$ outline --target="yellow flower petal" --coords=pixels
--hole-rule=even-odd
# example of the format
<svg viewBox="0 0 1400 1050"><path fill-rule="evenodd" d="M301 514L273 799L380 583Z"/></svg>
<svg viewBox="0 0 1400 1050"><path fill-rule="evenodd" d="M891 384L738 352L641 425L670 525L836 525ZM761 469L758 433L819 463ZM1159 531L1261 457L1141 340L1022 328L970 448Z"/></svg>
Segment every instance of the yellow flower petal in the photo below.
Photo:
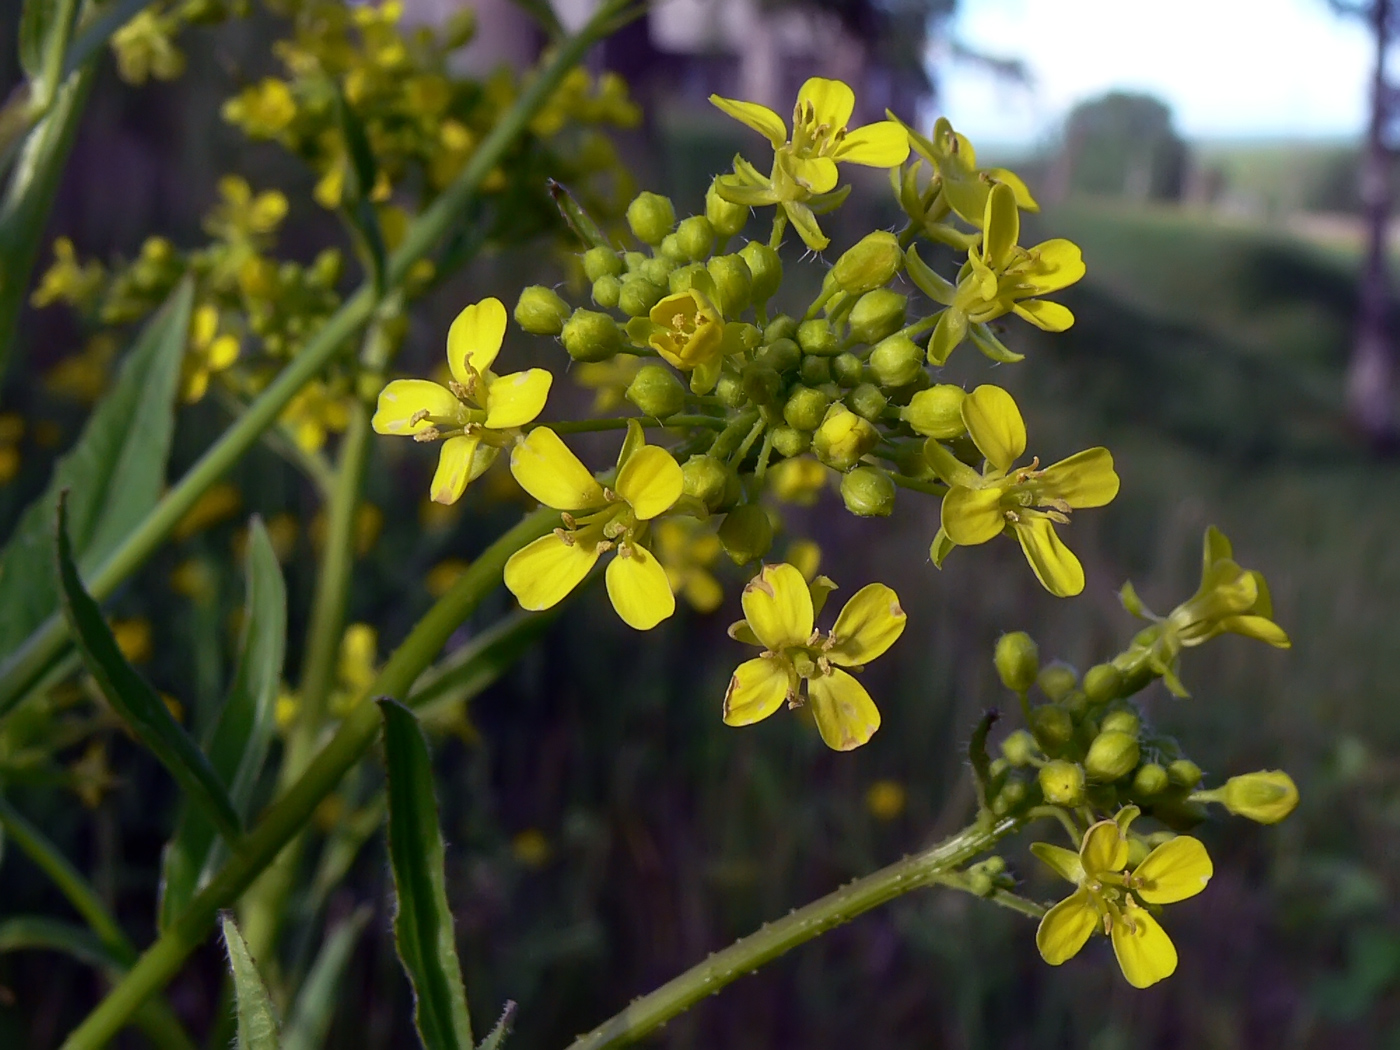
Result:
<svg viewBox="0 0 1400 1050"><path fill-rule="evenodd" d="M1100 918L1087 892L1081 889L1052 907L1043 917L1038 928L1036 938L1037 946L1045 962L1053 966L1061 965L1078 953L1099 924Z"/></svg>
<svg viewBox="0 0 1400 1050"><path fill-rule="evenodd" d="M744 588L741 601L746 620L761 643L768 649L776 652L786 647L806 644L812 634L814 617L812 602L806 581L795 567L785 563L766 565Z"/></svg>
<svg viewBox="0 0 1400 1050"><path fill-rule="evenodd" d="M1124 975L1135 988L1146 988L1171 975L1177 967L1178 957L1172 941L1154 917L1146 910L1130 903L1123 910L1122 918L1112 921L1111 938L1115 954Z"/></svg>
<svg viewBox="0 0 1400 1050"><path fill-rule="evenodd" d="M1011 526L1033 571L1046 590L1058 597L1071 597L1083 592L1085 581L1083 568L1078 559L1060 539L1050 520L1042 517L1025 517Z"/></svg>
<svg viewBox="0 0 1400 1050"><path fill-rule="evenodd" d="M1005 184L995 184L990 190L984 212L984 232L982 250L982 257L991 268L1000 271L1006 267L1019 238L1019 214L1013 189Z"/></svg>
<svg viewBox="0 0 1400 1050"><path fill-rule="evenodd" d="M602 538L599 530L585 530L566 538L558 533L553 533L537 540L518 551L506 562L503 581L524 609L541 610L552 607L569 594L585 577L599 558L598 543Z"/></svg>
<svg viewBox="0 0 1400 1050"><path fill-rule="evenodd" d="M1201 892L1213 874L1213 864L1203 844L1192 836L1178 836L1154 848L1133 873L1139 897L1148 904L1169 904L1189 898Z"/></svg>
<svg viewBox="0 0 1400 1050"><path fill-rule="evenodd" d="M855 129L848 134L835 152L835 159L839 162L886 168L899 166L906 160L910 151L908 134L901 125L893 121L881 121Z"/></svg>
<svg viewBox="0 0 1400 1050"><path fill-rule="evenodd" d="M1001 491L995 487L982 489L955 487L950 490L942 501L941 514L942 529L951 542L958 545L975 545L987 542L1001 533L1007 522L1000 506Z"/></svg>
<svg viewBox="0 0 1400 1050"><path fill-rule="evenodd" d="M635 630L649 630L675 613L675 599L664 569L648 549L640 544L632 543L619 551L606 570L606 586L611 601L620 618Z"/></svg>
<svg viewBox="0 0 1400 1050"><path fill-rule="evenodd" d="M644 445L628 458L617 474L616 491L631 507L639 520L649 520L669 509L683 495L683 472L670 453L656 446Z"/></svg>
<svg viewBox="0 0 1400 1050"><path fill-rule="evenodd" d="M459 383L469 383L469 367L482 374L491 366L499 352L506 328L506 312L502 303L493 297L488 298L464 308L450 326L447 342L447 358L452 375Z"/></svg>
<svg viewBox="0 0 1400 1050"><path fill-rule="evenodd" d="M552 372L537 368L498 377L488 383L485 426L494 430L520 426L535 419L543 409L552 383Z"/></svg>
<svg viewBox="0 0 1400 1050"><path fill-rule="evenodd" d="M451 392L438 384L425 380L407 379L390 382L379 395L376 413L371 420L374 431L381 434L405 435L432 426L431 419L455 420L461 406ZM411 424L412 417L424 410L430 417Z"/></svg>
<svg viewBox="0 0 1400 1050"><path fill-rule="evenodd" d="M880 714L872 699L856 678L844 671L833 668L830 673L810 679L808 685L809 700L816 723L823 740L833 750L848 751L867 743L881 724Z"/></svg>
<svg viewBox="0 0 1400 1050"><path fill-rule="evenodd" d="M862 588L846 603L838 617L832 632L836 644L827 653L832 662L847 666L866 664L882 654L901 636L906 624L906 616L900 605L896 592L884 584L872 583Z"/></svg>
<svg viewBox="0 0 1400 1050"><path fill-rule="evenodd" d="M1106 448L1099 447L1080 452L1046 468L1036 482L1038 489L1046 495L1063 501L1073 508L1092 508L1106 505L1117 496L1120 484L1119 478L1114 469L1112 455Z"/></svg>
<svg viewBox="0 0 1400 1050"><path fill-rule="evenodd" d="M510 465L512 473L527 493L544 505L566 511L580 510L601 505L605 502L602 486L554 432L546 427L538 427L512 449Z"/></svg>
<svg viewBox="0 0 1400 1050"><path fill-rule="evenodd" d="M206 357L208 366L211 371L221 371L231 366L238 358L240 351L240 345L238 339L232 335L226 334L214 339L209 346Z"/></svg>
<svg viewBox="0 0 1400 1050"><path fill-rule="evenodd" d="M727 115L768 138L774 148L780 147L787 139L787 129L782 119L770 109L759 104L747 101L730 99L712 94L708 100Z"/></svg>
<svg viewBox="0 0 1400 1050"><path fill-rule="evenodd" d="M438 466L431 484L430 492L432 501L442 504L452 504L460 498L472 478L471 471L480 439L477 435L461 435L443 441Z"/></svg>
<svg viewBox="0 0 1400 1050"><path fill-rule="evenodd" d="M1026 431L1024 421L1012 396L1002 388L991 385L980 385L964 398L961 411L964 423L977 447L996 470L1004 472L1024 453L1026 446Z"/></svg>
<svg viewBox="0 0 1400 1050"><path fill-rule="evenodd" d="M854 109L855 98L852 89L842 81L813 76L805 82L799 90L797 103L800 110L807 102L811 104L817 125L827 125L831 132L844 129L849 122Z"/></svg>
<svg viewBox="0 0 1400 1050"><path fill-rule="evenodd" d="M763 720L778 710L787 697L790 686L790 677L786 662L774 657L760 657L740 663L732 676L724 698L723 721L729 726L744 726Z"/></svg>
<svg viewBox="0 0 1400 1050"><path fill-rule="evenodd" d="M722 586L714 576L702 570L693 570L687 576L683 584L681 592L689 604L699 613L706 614L714 612L723 603L724 595Z"/></svg>
<svg viewBox="0 0 1400 1050"><path fill-rule="evenodd" d="M192 344L196 347L203 347L208 345L214 338L217 333L219 322L219 311L214 305L206 303L200 305L194 310L190 327L190 337Z"/></svg>
<svg viewBox="0 0 1400 1050"><path fill-rule="evenodd" d="M1061 304L1041 299L1028 299L1013 306L1014 313L1042 330L1052 332L1063 332L1073 325L1074 315L1069 309Z"/></svg>
<svg viewBox="0 0 1400 1050"><path fill-rule="evenodd" d="M1291 647L1291 641L1284 630L1268 618L1256 615L1227 616L1219 621L1219 625L1223 630L1235 633L1258 640L1277 648L1286 649Z"/></svg>
<svg viewBox="0 0 1400 1050"><path fill-rule="evenodd" d="M1084 880L1084 870L1078 853L1047 843L1037 842L1030 845L1031 852L1063 878L1072 883L1078 884Z"/></svg>
<svg viewBox="0 0 1400 1050"><path fill-rule="evenodd" d="M839 173L836 163L828 157L814 157L808 158L792 157L788 159L787 166L793 177L814 194L826 193L834 189L839 181Z"/></svg>
<svg viewBox="0 0 1400 1050"><path fill-rule="evenodd" d="M1021 288L1033 295L1040 295L1060 290L1078 281L1084 276L1086 269L1079 246L1066 239L1052 239L1030 248L1031 260L1027 265L1018 265L1015 269L1016 279Z"/></svg>
<svg viewBox="0 0 1400 1050"><path fill-rule="evenodd" d="M807 205L794 201L782 201L782 207L789 220L807 247L815 251L823 251L831 242L822 231L812 211Z"/></svg>
<svg viewBox="0 0 1400 1050"><path fill-rule="evenodd" d="M1088 829L1082 841L1079 854L1082 867L1088 877L1094 878L1104 873L1121 871L1127 864L1129 853L1129 845L1119 825L1111 820L1104 820L1096 823Z"/></svg>

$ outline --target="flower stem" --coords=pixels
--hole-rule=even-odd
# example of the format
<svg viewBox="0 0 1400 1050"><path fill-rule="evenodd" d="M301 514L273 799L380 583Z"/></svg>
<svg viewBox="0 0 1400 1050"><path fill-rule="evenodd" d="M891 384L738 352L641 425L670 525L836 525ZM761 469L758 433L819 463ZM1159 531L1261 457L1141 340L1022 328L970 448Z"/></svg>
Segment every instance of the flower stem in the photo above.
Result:
<svg viewBox="0 0 1400 1050"><path fill-rule="evenodd" d="M634 1000L625 1009L573 1043L568 1050L603 1050L641 1038L707 996L711 995L746 973L826 931L911 890L946 881L957 868L1022 826L1023 818L1009 816L989 825L973 825L920 853L897 862L837 890L785 916L717 953L649 994Z"/></svg>
<svg viewBox="0 0 1400 1050"><path fill-rule="evenodd" d="M532 430L539 426L546 426L560 434L569 434L626 429L630 421L634 420L645 429L667 429L702 426L720 430L728 425L726 420L719 417L700 415L674 415L662 420L652 417L616 417L577 421L537 422L528 425L523 429Z"/></svg>

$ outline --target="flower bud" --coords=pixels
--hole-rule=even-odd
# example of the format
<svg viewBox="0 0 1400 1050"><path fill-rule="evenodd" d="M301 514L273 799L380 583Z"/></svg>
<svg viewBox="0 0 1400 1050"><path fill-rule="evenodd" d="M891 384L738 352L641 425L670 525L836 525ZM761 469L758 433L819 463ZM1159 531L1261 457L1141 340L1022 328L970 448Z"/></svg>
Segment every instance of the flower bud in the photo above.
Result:
<svg viewBox="0 0 1400 1050"><path fill-rule="evenodd" d="M680 236L673 232L663 237L658 249L660 254L669 261L677 265L692 261L681 246Z"/></svg>
<svg viewBox="0 0 1400 1050"><path fill-rule="evenodd" d="M1054 760L1041 767L1038 774L1038 780L1045 801L1053 805L1071 806L1079 805L1083 799L1085 780L1084 772L1078 764L1062 760Z"/></svg>
<svg viewBox="0 0 1400 1050"><path fill-rule="evenodd" d="M1133 779L1132 792L1134 796L1143 799L1147 799L1159 794L1168 788L1170 782L1166 771L1159 763L1148 763L1139 768Z"/></svg>
<svg viewBox="0 0 1400 1050"><path fill-rule="evenodd" d="M881 387L892 388L905 386L913 382L922 371L924 351L908 337L901 335L891 335L875 346L869 356L869 364L876 380Z"/></svg>
<svg viewBox="0 0 1400 1050"><path fill-rule="evenodd" d="M856 414L873 423L878 421L888 404L888 400L878 387L871 383L861 383L846 395L845 402Z"/></svg>
<svg viewBox="0 0 1400 1050"><path fill-rule="evenodd" d="M619 302L622 284L618 277L605 274L596 279L592 286L592 298L595 304L607 310L616 309Z"/></svg>
<svg viewBox="0 0 1400 1050"><path fill-rule="evenodd" d="M550 288L538 285L523 288L514 311L514 319L520 327L531 334L549 336L558 336L571 312L567 303Z"/></svg>
<svg viewBox="0 0 1400 1050"><path fill-rule="evenodd" d="M694 287L699 274L708 272L704 264L696 262L690 262L672 271L668 278L668 287L670 294L679 294L688 291Z"/></svg>
<svg viewBox="0 0 1400 1050"><path fill-rule="evenodd" d="M771 368L780 374L796 370L802 358L802 353L796 342L790 339L779 339L763 347L755 358L758 362Z"/></svg>
<svg viewBox="0 0 1400 1050"><path fill-rule="evenodd" d="M855 466L863 455L869 452L879 443L879 432L867 421L840 404L832 404L813 437L813 448L819 459L830 466L843 472Z"/></svg>
<svg viewBox="0 0 1400 1050"><path fill-rule="evenodd" d="M726 408L735 409L742 407L747 402L747 397L744 391L742 379L726 371L720 377L716 385L714 394Z"/></svg>
<svg viewBox="0 0 1400 1050"><path fill-rule="evenodd" d="M1196 787L1200 782L1203 776L1200 766L1188 759L1179 759L1170 763L1167 770L1171 784L1188 789Z"/></svg>
<svg viewBox="0 0 1400 1050"><path fill-rule="evenodd" d="M864 369L864 363L855 354L848 352L842 352L831 359L832 378L842 387L852 388L858 385L862 380Z"/></svg>
<svg viewBox="0 0 1400 1050"><path fill-rule="evenodd" d="M1040 670L1037 681L1042 691L1052 700L1058 701L1074 689L1078 681L1077 671L1070 665L1060 661L1055 661Z"/></svg>
<svg viewBox="0 0 1400 1050"><path fill-rule="evenodd" d="M627 251L623 253L624 268L626 273L638 273L644 265L651 261L651 257L644 252L636 251Z"/></svg>
<svg viewBox="0 0 1400 1050"><path fill-rule="evenodd" d="M714 257L708 261L707 268L714 283L721 311L725 316L734 317L741 313L749 303L752 287L752 274L742 256L734 254Z"/></svg>
<svg viewBox="0 0 1400 1050"><path fill-rule="evenodd" d="M578 308L564 325L561 335L563 345L573 359L583 362L592 362L608 360L617 354L623 344L623 334L613 318L605 314Z"/></svg>
<svg viewBox="0 0 1400 1050"><path fill-rule="evenodd" d="M682 465L683 491L685 495L698 499L712 512L720 508L724 500L730 474L723 462L715 457L707 455L693 455Z"/></svg>
<svg viewBox="0 0 1400 1050"><path fill-rule="evenodd" d="M703 216L691 216L681 221L676 228L675 234L682 257L688 260L702 260L709 257L714 248L716 231L707 218Z"/></svg>
<svg viewBox="0 0 1400 1050"><path fill-rule="evenodd" d="M639 277L644 279L661 288L669 288L669 277L675 266L669 261L662 257L645 259L633 272Z"/></svg>
<svg viewBox="0 0 1400 1050"><path fill-rule="evenodd" d="M995 815L1002 816L1018 805L1025 801L1028 789L1026 783L1020 779L1013 777L1007 780L991 806Z"/></svg>
<svg viewBox="0 0 1400 1050"><path fill-rule="evenodd" d="M795 341L798 327L798 321L787 314L779 314L772 319L763 331L763 341L770 343L784 338L791 339Z"/></svg>
<svg viewBox="0 0 1400 1050"><path fill-rule="evenodd" d="M877 288L861 296L848 315L849 330L851 337L860 342L873 344L891 335L904 326L907 302L907 296L885 288ZM921 349L920 356L922 363L923 353Z"/></svg>
<svg viewBox="0 0 1400 1050"><path fill-rule="evenodd" d="M774 450L787 459L798 456L810 449L812 436L810 432L785 425L774 428L772 432Z"/></svg>
<svg viewBox="0 0 1400 1050"><path fill-rule="evenodd" d="M761 242L755 241L747 243L739 253L748 265L752 275L752 301L757 304L765 303L780 288L783 277L783 267L777 252Z"/></svg>
<svg viewBox="0 0 1400 1050"><path fill-rule="evenodd" d="M1122 732L1135 738L1139 735L1141 725L1139 717L1130 711L1120 709L1108 713L1102 720L1100 724L1100 732Z"/></svg>
<svg viewBox="0 0 1400 1050"><path fill-rule="evenodd" d="M796 338L803 352L825 356L836 354L839 350L839 342L836 332L827 321L820 319L812 319L801 323L798 327Z"/></svg>
<svg viewBox="0 0 1400 1050"><path fill-rule="evenodd" d="M1116 731L1101 732L1093 741L1084 760L1084 768L1091 778L1104 782L1111 782L1125 775L1136 767L1140 756L1140 749L1136 738L1126 733Z"/></svg>
<svg viewBox="0 0 1400 1050"><path fill-rule="evenodd" d="M630 229L639 240L649 245L658 245L675 225L675 211L671 200L665 196L643 191L628 206L626 216Z"/></svg>
<svg viewBox="0 0 1400 1050"><path fill-rule="evenodd" d="M772 524L766 511L758 504L746 504L730 510L717 532L724 549L735 562L741 565L764 556L771 547L773 536Z"/></svg>
<svg viewBox="0 0 1400 1050"><path fill-rule="evenodd" d="M622 280L617 308L630 317L645 317L652 309L668 293L666 288L638 275L630 275Z"/></svg>
<svg viewBox="0 0 1400 1050"><path fill-rule="evenodd" d="M1004 686L1016 693L1026 693L1034 683L1039 669L1038 645L1026 632L1017 631L1004 634L997 641L994 653L994 665Z"/></svg>
<svg viewBox="0 0 1400 1050"><path fill-rule="evenodd" d="M1036 744L1033 736L1025 730L1017 730L1006 736L1001 745L1001 751L1010 765L1018 767L1028 765L1036 752Z"/></svg>
<svg viewBox="0 0 1400 1050"><path fill-rule="evenodd" d="M1048 754L1058 754L1072 739L1074 731L1072 720L1068 713L1056 705L1042 705L1033 710L1031 716L1031 729L1042 749Z"/></svg>
<svg viewBox="0 0 1400 1050"><path fill-rule="evenodd" d="M895 497L895 485L888 475L877 467L861 466L845 474L842 479L840 490L846 509L854 515L863 517L888 516L892 513Z"/></svg>
<svg viewBox="0 0 1400 1050"><path fill-rule="evenodd" d="M845 292L858 295L887 284L900 269L904 259L903 252L895 235L886 231L877 231L865 237L841 256L831 271L835 283Z"/></svg>
<svg viewBox="0 0 1400 1050"><path fill-rule="evenodd" d="M832 379L831 364L832 359L814 355L804 355L801 360L799 368L799 377L803 383L814 386L830 383Z"/></svg>
<svg viewBox="0 0 1400 1050"><path fill-rule="evenodd" d="M743 390L748 401L761 406L772 404L779 396L783 389L782 379L776 370L766 365L755 362L744 367L742 374Z"/></svg>
<svg viewBox="0 0 1400 1050"><path fill-rule="evenodd" d="M1110 663L1094 665L1084 674L1083 687L1089 701L1095 704L1101 704L1117 698L1122 690L1123 680L1122 673Z"/></svg>
<svg viewBox="0 0 1400 1050"><path fill-rule="evenodd" d="M647 364L640 369L629 385L625 393L626 398L634 404L643 415L662 419L679 412L685 405L685 389L674 373L663 365Z"/></svg>
<svg viewBox="0 0 1400 1050"><path fill-rule="evenodd" d="M613 250L602 246L596 246L585 252L583 258L583 266L585 274L590 281L595 281L604 276L618 277L624 272L625 266L622 258Z"/></svg>
<svg viewBox="0 0 1400 1050"><path fill-rule="evenodd" d="M792 427L809 432L814 431L822 424L830 399L821 391L806 386L796 386L792 390L783 409L784 420Z"/></svg>
<svg viewBox="0 0 1400 1050"><path fill-rule="evenodd" d="M1287 773L1275 770L1251 773L1230 778L1218 793L1221 801L1230 813L1264 824L1278 823L1294 811L1299 801L1298 789Z"/></svg>
<svg viewBox="0 0 1400 1050"><path fill-rule="evenodd" d="M951 384L940 384L915 393L906 407L900 411L901 418L918 434L936 439L949 440L960 436L967 431L960 412L967 393L962 388Z"/></svg>
<svg viewBox="0 0 1400 1050"><path fill-rule="evenodd" d="M705 195L705 215L716 233L722 238L732 237L742 231L747 222L749 215L749 208L725 200L719 195L712 182Z"/></svg>

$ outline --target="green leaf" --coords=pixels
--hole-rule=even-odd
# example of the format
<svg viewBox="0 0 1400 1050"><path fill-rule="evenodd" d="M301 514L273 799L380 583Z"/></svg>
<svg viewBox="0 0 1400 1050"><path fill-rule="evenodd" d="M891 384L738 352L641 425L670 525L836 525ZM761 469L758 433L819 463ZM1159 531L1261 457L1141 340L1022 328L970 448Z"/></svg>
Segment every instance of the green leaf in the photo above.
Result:
<svg viewBox="0 0 1400 1050"><path fill-rule="evenodd" d="M21 68L27 77L32 80L42 76L45 51L45 42L48 38L59 5L56 0L24 0L20 16L18 39L18 55Z"/></svg>
<svg viewBox="0 0 1400 1050"><path fill-rule="evenodd" d="M212 768L222 783L227 785L230 800L239 818L246 821L253 792L264 764L274 728L274 714L284 660L286 625L286 592L280 567L261 519L252 518L246 561L247 586L237 668L227 698L204 746ZM159 927L166 930L225 857L211 822L187 799L164 854Z"/></svg>
<svg viewBox="0 0 1400 1050"><path fill-rule="evenodd" d="M364 905L348 919L338 925L323 944L298 994L282 1039L281 1050L322 1050L340 989L341 980L358 938L371 914L371 909Z"/></svg>
<svg viewBox="0 0 1400 1050"><path fill-rule="evenodd" d="M496 1024L479 1045L478 1050L499 1050L505 1040L511 1033L518 1004L508 999Z"/></svg>
<svg viewBox="0 0 1400 1050"><path fill-rule="evenodd" d="M350 161L350 175L345 188L346 214L359 236L376 290L383 294L386 274L387 253L377 213L370 198L378 178L378 168L362 123L344 96L338 84L331 80L335 92L336 114Z"/></svg>
<svg viewBox="0 0 1400 1050"><path fill-rule="evenodd" d="M82 573L89 578L156 504L165 480L165 467L173 435L175 394L189 323L193 289L187 281L178 288L162 311L146 325L128 356L112 390L96 408L72 450L60 460L44 494L27 509L0 555L0 654L9 656L59 607L60 587L52 554L52 527L60 492L71 490L68 512L71 541Z"/></svg>
<svg viewBox="0 0 1400 1050"><path fill-rule="evenodd" d="M19 916L0 922L0 953L27 950L50 950L65 953L88 965L108 970L125 971L128 962L113 955L99 937L89 929L70 923L42 916Z"/></svg>
<svg viewBox="0 0 1400 1050"><path fill-rule="evenodd" d="M390 699L380 699L379 704L384 722L384 747L388 778L389 813L388 828L389 850L397 900L394 928L399 956L415 992L415 1024L424 1050L472 1050L473 1046L467 1003L456 949L452 919L445 891L444 850L440 833L431 764L426 742L414 716L407 708Z"/></svg>
<svg viewBox="0 0 1400 1050"><path fill-rule="evenodd" d="M201 807L223 836L232 843L241 836L241 822L220 779L201 750L178 725L162 699L127 663L102 615L101 609L85 590L73 561L67 530L66 500L61 497L58 506L57 560L63 592L64 611L85 665L110 704L142 743L163 763L192 802Z"/></svg>
<svg viewBox="0 0 1400 1050"><path fill-rule="evenodd" d="M225 913L221 920L237 1001L237 1050L278 1050L278 1028L269 997L246 945L232 918Z"/></svg>

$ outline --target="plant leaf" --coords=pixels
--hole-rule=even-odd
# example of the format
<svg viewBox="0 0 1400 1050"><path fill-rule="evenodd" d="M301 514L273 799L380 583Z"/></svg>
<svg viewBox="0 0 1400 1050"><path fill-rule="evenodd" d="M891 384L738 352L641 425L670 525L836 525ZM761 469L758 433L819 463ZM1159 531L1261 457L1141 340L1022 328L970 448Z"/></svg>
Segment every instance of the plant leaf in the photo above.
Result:
<svg viewBox="0 0 1400 1050"><path fill-rule="evenodd" d="M120 972L127 968L129 961L117 958L94 932L84 927L43 916L19 916L0 922L0 954L24 950L51 950L65 953L86 964L99 968Z"/></svg>
<svg viewBox="0 0 1400 1050"><path fill-rule="evenodd" d="M212 768L223 784L227 784L230 800L240 819L246 821L254 788L263 767L274 728L274 714L284 660L286 625L286 594L281 570L263 523L255 516L251 523L245 569L247 580L242 635L236 672L227 698L204 746ZM164 853L159 924L163 931L179 915L224 857L213 826L200 810L186 802Z"/></svg>
<svg viewBox="0 0 1400 1050"><path fill-rule="evenodd" d="M496 1024L479 1045L478 1050L499 1050L507 1037L511 1034L517 1009L517 1003L508 999Z"/></svg>
<svg viewBox="0 0 1400 1050"><path fill-rule="evenodd" d="M269 997L246 945L232 918L225 913L221 920L237 1001L237 1050L278 1050L278 1028Z"/></svg>
<svg viewBox="0 0 1400 1050"><path fill-rule="evenodd" d="M350 177L347 181L345 213L357 232L367 259L370 275L378 292L383 294L387 262L386 247L378 216L371 199L378 177L378 168L363 125L336 82L332 80L331 85L335 91L336 113L350 161Z"/></svg>
<svg viewBox="0 0 1400 1050"><path fill-rule="evenodd" d="M58 611L60 600L58 576L51 553L53 520L60 492L71 489L69 504L70 538L82 573L89 578L156 504L165 480L165 467L173 434L175 392L189 325L193 286L185 281L162 310L145 326L125 361L114 387L93 413L74 447L58 464L44 494L27 509L0 555L0 654L10 656L44 620Z"/></svg>
<svg viewBox="0 0 1400 1050"><path fill-rule="evenodd" d="M192 802L202 808L224 837L235 843L241 835L241 822L220 779L205 756L174 719L163 700L127 663L102 615L100 607L85 590L73 561L67 530L66 498L60 498L58 506L57 562L63 593L63 608L84 663L106 698L142 743L163 763Z"/></svg>
<svg viewBox="0 0 1400 1050"><path fill-rule="evenodd" d="M425 739L412 712L392 699L378 700L384 722L384 747L388 778L389 815L388 824L389 851L396 892L395 936L400 959L414 989L416 1025L424 1050L472 1050L473 1046L467 1003L456 949L452 919L445 891L444 850L439 826L431 764Z"/></svg>
<svg viewBox="0 0 1400 1050"><path fill-rule="evenodd" d="M340 982L359 936L371 914L370 907L362 906L348 919L338 925L323 944L298 994L282 1039L281 1050L322 1050L340 989Z"/></svg>

